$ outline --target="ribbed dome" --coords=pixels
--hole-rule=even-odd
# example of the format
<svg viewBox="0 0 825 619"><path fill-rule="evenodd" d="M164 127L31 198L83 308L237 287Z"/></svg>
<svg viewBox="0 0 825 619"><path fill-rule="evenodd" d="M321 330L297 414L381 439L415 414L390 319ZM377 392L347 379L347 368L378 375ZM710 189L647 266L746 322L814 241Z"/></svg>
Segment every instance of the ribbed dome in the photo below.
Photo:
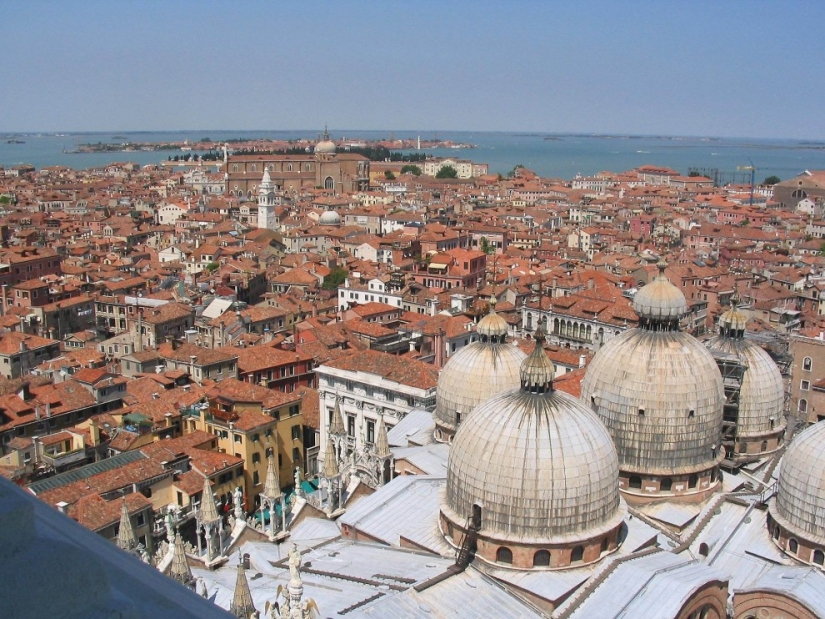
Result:
<svg viewBox="0 0 825 619"><path fill-rule="evenodd" d="M667 265L663 260L656 264L660 272L654 280L639 290L635 295L632 302L632 307L642 321L649 320L677 320L688 313L688 306L684 294L675 286L669 280L663 273Z"/></svg>
<svg viewBox="0 0 825 619"><path fill-rule="evenodd" d="M327 210L321 215L319 219L319 225L340 225L340 217L337 212L331 210Z"/></svg>
<svg viewBox="0 0 825 619"><path fill-rule="evenodd" d="M582 384L582 402L596 405L599 417L606 425L615 442L622 471L658 475L669 475L695 472L713 467L716 459L715 449L720 449L724 396L721 374L711 353L691 335L677 331L658 331L653 324L650 329L630 329L610 341L598 351L588 368Z"/></svg>
<svg viewBox="0 0 825 619"><path fill-rule="evenodd" d="M781 463L778 482L778 490L771 511L773 517L793 532L818 545L825 544L825 449L825 422L819 422L801 432L789 445Z"/></svg>
<svg viewBox="0 0 825 619"><path fill-rule="evenodd" d="M757 344L739 337L719 335L708 342L707 346L709 350L735 355L746 368L740 388L737 430L738 437L757 436L778 430L785 425L783 414L784 408L784 382L777 366L768 353Z"/></svg>
<svg viewBox="0 0 825 619"><path fill-rule="evenodd" d="M624 513L618 490L618 462L615 449L606 429L594 414L571 396L551 389L540 393L521 388L505 392L480 405L459 428L450 451L447 476L446 501L441 510L451 521L463 523L476 503L482 508L480 536L523 543L560 543L579 540L612 530L621 523ZM535 367L532 354L524 363ZM536 355L547 356L540 347Z"/></svg>
<svg viewBox="0 0 825 619"><path fill-rule="evenodd" d="M437 426L451 433L456 429L459 419L463 422L475 407L486 400L504 391L518 387L520 383L519 368L526 355L516 346L510 343L493 343L488 340L475 342L462 348L451 357L442 370L438 379L435 416Z"/></svg>

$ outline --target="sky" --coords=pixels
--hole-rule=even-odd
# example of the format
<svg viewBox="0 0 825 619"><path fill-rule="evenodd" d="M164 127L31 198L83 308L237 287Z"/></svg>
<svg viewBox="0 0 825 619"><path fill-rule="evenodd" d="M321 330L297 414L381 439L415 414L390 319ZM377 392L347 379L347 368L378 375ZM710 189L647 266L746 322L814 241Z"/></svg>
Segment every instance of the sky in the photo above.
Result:
<svg viewBox="0 0 825 619"><path fill-rule="evenodd" d="M286 2L246 0L114 0L84 1L0 0L0 131L110 131L219 129L244 130L316 129L326 124L338 130L507 131L825 139L825 50L821 27L825 20L825 2L708 0L514 1L461 0Z"/></svg>

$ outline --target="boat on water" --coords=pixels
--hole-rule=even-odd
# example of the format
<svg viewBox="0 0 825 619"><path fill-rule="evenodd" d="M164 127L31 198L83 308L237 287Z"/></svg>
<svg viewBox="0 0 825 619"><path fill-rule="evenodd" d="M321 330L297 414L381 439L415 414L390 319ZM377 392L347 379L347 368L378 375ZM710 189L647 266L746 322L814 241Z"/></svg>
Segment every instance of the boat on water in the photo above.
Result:
<svg viewBox="0 0 825 619"><path fill-rule="evenodd" d="M5 141L8 144L24 144L25 142L26 141L14 139L9 139Z"/></svg>

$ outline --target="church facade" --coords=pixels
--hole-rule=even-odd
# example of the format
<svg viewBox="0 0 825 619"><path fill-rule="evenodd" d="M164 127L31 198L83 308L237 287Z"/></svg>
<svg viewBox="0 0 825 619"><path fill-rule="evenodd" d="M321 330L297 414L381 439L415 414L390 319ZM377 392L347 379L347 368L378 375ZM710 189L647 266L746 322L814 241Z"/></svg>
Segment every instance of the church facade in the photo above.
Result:
<svg viewBox="0 0 825 619"><path fill-rule="evenodd" d="M225 187L228 195L251 199L256 195L264 172L268 172L272 183L276 191L282 191L288 194L314 188L325 188L335 193L365 191L369 186L370 162L366 157L352 153L338 153L335 145L325 132L322 141L318 142L313 153L301 155L273 154L228 155L225 164Z"/></svg>

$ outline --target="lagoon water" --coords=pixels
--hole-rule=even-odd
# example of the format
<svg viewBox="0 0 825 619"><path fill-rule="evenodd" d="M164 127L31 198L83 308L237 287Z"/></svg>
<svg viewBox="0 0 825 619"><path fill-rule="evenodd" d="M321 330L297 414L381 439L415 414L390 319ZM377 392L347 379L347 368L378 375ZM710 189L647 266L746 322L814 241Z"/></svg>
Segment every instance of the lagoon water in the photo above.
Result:
<svg viewBox="0 0 825 619"><path fill-rule="evenodd" d="M490 132L374 131L344 130L331 132L334 139L367 140L397 138L439 139L476 145L471 149L427 149L427 153L441 157L452 156L489 164L491 172L505 174L518 164L523 165L546 177L572 178L577 174L590 175L603 171L623 172L646 164L667 166L687 175L689 168L717 169L722 182L750 182L750 172L737 172L737 166L756 165L756 182L774 174L784 180L809 169L825 170L825 142L729 138L622 136ZM176 132L141 132L0 134L0 165L31 164L38 168L55 165L63 165L78 169L100 166L113 161L132 161L142 165L166 160L168 156L182 153L178 151L144 151L93 153L67 153L82 143L164 142L197 141L207 137L216 140L267 138L290 140L317 138L318 131L226 131L201 130ZM8 143L11 138L25 143Z"/></svg>

